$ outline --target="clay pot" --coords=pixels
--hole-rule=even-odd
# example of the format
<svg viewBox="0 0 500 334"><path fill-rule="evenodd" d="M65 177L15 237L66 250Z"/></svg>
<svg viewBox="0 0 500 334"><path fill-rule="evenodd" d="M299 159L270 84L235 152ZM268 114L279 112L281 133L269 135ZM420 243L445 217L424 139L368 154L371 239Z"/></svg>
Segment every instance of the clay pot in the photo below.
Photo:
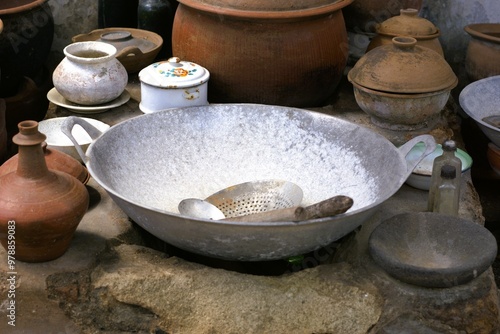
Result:
<svg viewBox="0 0 500 334"><path fill-rule="evenodd" d="M404 8L412 8L420 10L422 6L423 0L393 0L389 1L383 0L355 0L351 5L343 9L346 20L347 30L358 33L375 33L375 29L376 25L392 17L400 14L400 10Z"/></svg>
<svg viewBox="0 0 500 334"><path fill-rule="evenodd" d="M161 36L153 32L139 29L127 28L107 28L94 30L89 33L76 35L72 39L73 42L91 41L101 41L115 46L117 50L116 58L123 64L129 74L138 72L152 63L153 63L163 45L163 40Z"/></svg>
<svg viewBox="0 0 500 334"><path fill-rule="evenodd" d="M295 0L281 1L258 0L239 2L224 0L181 0L175 15L172 37L173 54L180 58L192 61L208 69L211 74L208 96L208 101L212 103L241 102L307 107L323 105L333 94L341 78L347 62L348 50L347 34L341 9L350 4L353 0L313 0L307 1Z"/></svg>
<svg viewBox="0 0 500 334"><path fill-rule="evenodd" d="M54 86L59 93L67 100L81 105L96 105L105 103L114 100L122 94L128 82L128 75L126 69L115 57L117 50L113 45L101 42L91 41L72 43L63 49L66 57L60 62L54 71L52 77Z"/></svg>
<svg viewBox="0 0 500 334"><path fill-rule="evenodd" d="M43 74L42 83L39 85L32 79L28 77L23 77L17 92L15 95L5 98L6 108L6 126L11 138L17 131L17 124L22 121L27 120L31 120L40 121L44 119L47 113L49 102L46 97L47 93L52 86L52 83L50 75L47 69Z"/></svg>
<svg viewBox="0 0 500 334"><path fill-rule="evenodd" d="M39 73L49 56L53 40L54 30L54 22L51 9L46 0L5 0L0 2L0 17L3 19L4 29L0 37L0 61L1 73L0 96L7 97L15 95L21 82L25 76L33 78Z"/></svg>
<svg viewBox="0 0 500 334"><path fill-rule="evenodd" d="M46 137L38 131L38 124L34 121L24 121L19 124L19 133L13 139L15 144L19 145L19 155L17 171L0 177L0 241L3 247L8 251L12 234L15 238L15 256L16 260L28 262L41 262L56 259L65 253L69 246L75 230L83 217L89 205L89 195L84 185L73 177L65 173L48 170L41 145Z"/></svg>
<svg viewBox="0 0 500 334"><path fill-rule="evenodd" d="M4 162L7 157L7 138L8 138L6 125L5 116L5 109L6 111L5 101L2 99L0 99L0 165Z"/></svg>
<svg viewBox="0 0 500 334"><path fill-rule="evenodd" d="M465 31L471 36L466 53L465 66L466 72L470 80L473 81L479 80L491 76L500 75L500 62L498 61L500 58L500 23L484 23L482 24L472 24L465 27Z"/></svg>
<svg viewBox="0 0 500 334"><path fill-rule="evenodd" d="M349 81L353 84L355 97L360 108L370 115L373 123L383 128L394 130L414 130L431 127L448 100L450 92L458 83L458 79L442 56L428 48L417 46L416 39L409 37L394 37L392 45L386 45L378 47L365 54L348 74Z"/></svg>
<svg viewBox="0 0 500 334"><path fill-rule="evenodd" d="M444 56L443 50L438 38L440 35L440 31L433 23L426 19L419 17L417 9L401 9L399 16L395 16L377 25L376 30L377 35L373 38L368 46L367 51L369 51L376 47L383 45L392 44L392 38L399 36L407 36L415 38L417 41L417 45L429 48Z"/></svg>
<svg viewBox="0 0 500 334"><path fill-rule="evenodd" d="M487 155L487 159L491 167L499 177L500 175L500 147L499 147L494 144L490 142L491 143L488 143Z"/></svg>
<svg viewBox="0 0 500 334"><path fill-rule="evenodd" d="M48 148L46 143L44 142L42 146L46 163L49 170L54 170L66 173L74 177L85 185L90 178L90 175L85 167L80 162L68 155L62 152ZM0 166L0 177L9 173L17 171L19 156L20 155L16 154Z"/></svg>

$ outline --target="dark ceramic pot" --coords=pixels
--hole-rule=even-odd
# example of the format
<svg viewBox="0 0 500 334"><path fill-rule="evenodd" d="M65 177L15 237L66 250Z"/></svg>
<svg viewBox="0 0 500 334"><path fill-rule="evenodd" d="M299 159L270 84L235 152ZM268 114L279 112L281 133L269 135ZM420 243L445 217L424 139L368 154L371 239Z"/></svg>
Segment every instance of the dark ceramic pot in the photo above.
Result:
<svg viewBox="0 0 500 334"><path fill-rule="evenodd" d="M0 97L8 97L16 94L24 76L33 78L38 75L42 67L45 63L51 50L54 32L54 22L51 10L46 0L5 0L0 2L0 14L5 28L0 36L0 68L1 72L0 93Z"/></svg>
<svg viewBox="0 0 500 334"><path fill-rule="evenodd" d="M292 0L248 0L243 3L225 0L180 0L175 16L172 34L172 47L174 56L199 64L210 71L211 77L208 89L208 101L212 103L257 103L299 107L323 106L333 94L342 76L347 62L348 52L347 33L341 9L350 4L353 0L312 0L308 1Z"/></svg>

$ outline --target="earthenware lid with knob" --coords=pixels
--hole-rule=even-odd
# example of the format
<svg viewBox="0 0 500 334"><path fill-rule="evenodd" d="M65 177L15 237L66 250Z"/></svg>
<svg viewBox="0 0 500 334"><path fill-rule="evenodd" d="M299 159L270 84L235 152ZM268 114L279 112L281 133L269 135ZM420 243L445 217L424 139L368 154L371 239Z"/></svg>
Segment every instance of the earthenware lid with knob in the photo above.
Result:
<svg viewBox="0 0 500 334"><path fill-rule="evenodd" d="M370 89L391 93L428 93L453 88L458 84L458 79L449 65L442 56L429 48L418 46L415 38L409 37L394 37L391 44L378 47L368 52L360 59L348 74L349 81Z"/></svg>
<svg viewBox="0 0 500 334"><path fill-rule="evenodd" d="M440 35L439 29L430 21L424 18L418 16L418 9L400 9L400 15L392 17L381 23L376 26L376 32L379 34L391 36L410 36L418 39L423 37L434 38Z"/></svg>

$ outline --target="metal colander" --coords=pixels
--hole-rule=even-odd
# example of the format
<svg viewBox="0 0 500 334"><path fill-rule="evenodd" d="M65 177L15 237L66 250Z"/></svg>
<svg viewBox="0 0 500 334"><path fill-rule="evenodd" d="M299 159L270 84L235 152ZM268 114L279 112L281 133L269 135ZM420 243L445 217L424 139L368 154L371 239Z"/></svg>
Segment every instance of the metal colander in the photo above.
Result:
<svg viewBox="0 0 500 334"><path fill-rule="evenodd" d="M300 205L303 195L302 189L294 183L280 180L262 180L243 183L226 188L209 196L205 200L218 207L224 214L226 218L236 217L256 213L279 209L287 208Z"/></svg>

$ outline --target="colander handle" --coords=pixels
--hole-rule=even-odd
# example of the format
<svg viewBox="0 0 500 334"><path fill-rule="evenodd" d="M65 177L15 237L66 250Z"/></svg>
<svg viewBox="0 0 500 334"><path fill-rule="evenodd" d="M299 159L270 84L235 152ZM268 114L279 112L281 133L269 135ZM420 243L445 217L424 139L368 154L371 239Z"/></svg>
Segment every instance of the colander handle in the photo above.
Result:
<svg viewBox="0 0 500 334"><path fill-rule="evenodd" d="M353 204L353 199L347 196L339 195L328 199L306 207L297 206L289 208L280 209L262 212L241 216L222 219L224 220L240 222L274 222L291 221L298 222L313 219L333 216L344 213L351 208Z"/></svg>
<svg viewBox="0 0 500 334"><path fill-rule="evenodd" d="M408 178L411 174L415 168L420 162L424 158L435 150L436 144L434 137L430 135L420 135L410 140L401 146L400 145L399 150L405 159L407 163L407 173L406 178ZM414 146L420 142L424 143L426 149L421 155L413 157L409 157L408 154Z"/></svg>
<svg viewBox="0 0 500 334"><path fill-rule="evenodd" d="M68 116L65 120L61 126L61 131L71 140L75 147L79 155L84 163L87 164L88 160L87 156L72 134L72 130L75 125L79 125L88 133L92 140L95 140L101 136L103 133L91 124L83 119L73 116Z"/></svg>

